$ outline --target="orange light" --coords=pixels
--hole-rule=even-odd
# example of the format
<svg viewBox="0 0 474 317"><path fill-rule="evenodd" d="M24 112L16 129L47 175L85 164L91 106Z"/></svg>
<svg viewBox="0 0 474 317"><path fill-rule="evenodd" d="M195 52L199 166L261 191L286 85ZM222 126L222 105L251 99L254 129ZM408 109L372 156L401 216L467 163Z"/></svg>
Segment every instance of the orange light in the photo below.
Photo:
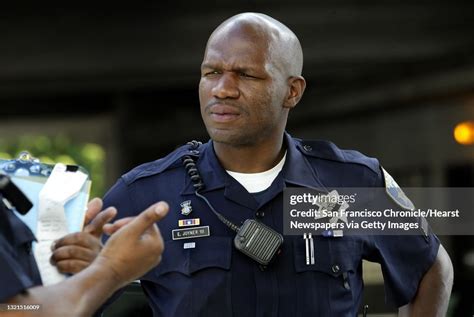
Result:
<svg viewBox="0 0 474 317"><path fill-rule="evenodd" d="M467 122L462 122L456 125L454 129L454 137L456 141L460 144L466 145L473 144L474 142L474 122L473 122L465 121Z"/></svg>

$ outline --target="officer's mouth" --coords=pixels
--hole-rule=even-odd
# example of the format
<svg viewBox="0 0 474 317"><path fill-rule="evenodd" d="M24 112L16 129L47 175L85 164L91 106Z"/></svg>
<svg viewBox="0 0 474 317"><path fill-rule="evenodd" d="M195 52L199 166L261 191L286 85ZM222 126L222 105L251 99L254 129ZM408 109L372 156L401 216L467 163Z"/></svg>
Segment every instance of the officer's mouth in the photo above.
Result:
<svg viewBox="0 0 474 317"><path fill-rule="evenodd" d="M209 110L209 114L212 120L219 123L224 123L233 121L238 119L241 115L239 111L234 107L223 104L215 104L211 106Z"/></svg>

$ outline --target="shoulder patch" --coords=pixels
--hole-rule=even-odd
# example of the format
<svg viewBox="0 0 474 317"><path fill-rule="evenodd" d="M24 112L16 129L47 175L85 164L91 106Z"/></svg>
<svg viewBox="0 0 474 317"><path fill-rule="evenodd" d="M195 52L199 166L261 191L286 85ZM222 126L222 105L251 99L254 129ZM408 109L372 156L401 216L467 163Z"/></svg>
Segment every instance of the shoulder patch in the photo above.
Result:
<svg viewBox="0 0 474 317"><path fill-rule="evenodd" d="M304 140L297 140L297 147L306 155L319 158L346 163L353 163L363 165L367 167L375 173L378 174L380 165L377 159L370 157L366 156L358 151L352 150L344 150L339 148L333 143L329 141L319 140L314 140L310 141Z"/></svg>
<svg viewBox="0 0 474 317"><path fill-rule="evenodd" d="M411 201L405 194L390 174L382 167L381 167L383 174L385 184L386 192L391 199L399 206L406 210L414 210L415 208L414 204Z"/></svg>

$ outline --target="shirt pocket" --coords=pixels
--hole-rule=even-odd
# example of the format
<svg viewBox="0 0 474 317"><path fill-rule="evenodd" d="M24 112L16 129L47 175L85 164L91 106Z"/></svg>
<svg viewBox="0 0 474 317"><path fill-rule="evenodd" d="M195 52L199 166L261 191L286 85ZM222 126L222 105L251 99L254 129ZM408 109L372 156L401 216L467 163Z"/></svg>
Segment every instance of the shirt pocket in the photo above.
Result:
<svg viewBox="0 0 474 317"><path fill-rule="evenodd" d="M298 312L295 316L306 316L310 315L323 316L353 316L357 309L357 299L353 294L353 289L358 266L357 264L360 252L356 242L349 237L339 238L328 238L320 236L313 236L315 260L314 264L306 265L306 253L305 240L301 237L293 239L294 253L294 266L296 273L296 289L298 305L297 306Z"/></svg>
<svg viewBox="0 0 474 317"><path fill-rule="evenodd" d="M145 290L156 304L164 316L215 316L217 312L226 312L231 316L231 275L230 271L232 256L232 239L228 237L206 237L208 238L191 239L172 241L166 241L165 250L162 257L162 261L158 266L143 277L143 279L154 283L153 291Z"/></svg>

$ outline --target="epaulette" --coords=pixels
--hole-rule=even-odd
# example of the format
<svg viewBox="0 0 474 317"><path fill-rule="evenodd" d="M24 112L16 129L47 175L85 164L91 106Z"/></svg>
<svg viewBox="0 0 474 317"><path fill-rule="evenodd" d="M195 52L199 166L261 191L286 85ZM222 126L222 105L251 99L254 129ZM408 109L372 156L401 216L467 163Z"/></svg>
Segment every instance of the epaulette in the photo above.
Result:
<svg viewBox="0 0 474 317"><path fill-rule="evenodd" d="M338 148L333 142L322 140L307 140L295 139L299 150L305 155L318 158L346 163L350 163L362 165L367 167L375 173L380 174L380 165L377 159L367 156L355 150L345 150Z"/></svg>
<svg viewBox="0 0 474 317"><path fill-rule="evenodd" d="M157 160L151 162L145 163L136 167L122 176L123 181L128 185L132 184L134 182L139 179L155 175L161 173L166 170L174 168L179 166L183 166L181 159L186 155L194 155L198 152L188 144L181 146L166 156Z"/></svg>

